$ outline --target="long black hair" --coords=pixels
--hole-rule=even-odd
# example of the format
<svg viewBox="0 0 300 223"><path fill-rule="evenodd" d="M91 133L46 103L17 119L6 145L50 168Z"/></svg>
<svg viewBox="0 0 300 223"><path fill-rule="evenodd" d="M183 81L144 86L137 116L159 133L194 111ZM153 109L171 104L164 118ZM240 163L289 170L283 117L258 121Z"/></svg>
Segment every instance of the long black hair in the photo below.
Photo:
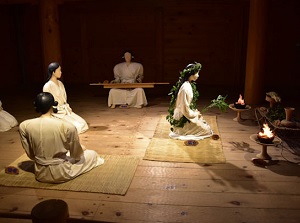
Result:
<svg viewBox="0 0 300 223"><path fill-rule="evenodd" d="M47 82L50 80L53 74L53 71L54 73L59 66L60 68L60 64L57 62L53 62L49 64L48 67L48 75Z"/></svg>

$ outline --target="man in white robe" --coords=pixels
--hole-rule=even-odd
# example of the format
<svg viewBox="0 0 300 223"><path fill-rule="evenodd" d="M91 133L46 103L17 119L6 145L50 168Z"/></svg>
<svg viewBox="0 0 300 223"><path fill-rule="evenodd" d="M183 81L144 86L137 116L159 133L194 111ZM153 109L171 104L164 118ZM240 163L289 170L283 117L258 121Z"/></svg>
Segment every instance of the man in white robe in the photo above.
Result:
<svg viewBox="0 0 300 223"><path fill-rule="evenodd" d="M136 62L132 62L133 54L129 51L125 51L124 56L125 62L117 64L113 69L114 75L115 80L111 81L111 83L141 83L143 79L143 68L142 64ZM126 105L130 107L142 108L143 106L147 106L147 101L145 93L142 88L126 89L112 88L109 93L108 102L108 107L114 108L118 105Z"/></svg>
<svg viewBox="0 0 300 223"><path fill-rule="evenodd" d="M103 164L104 160L93 150L84 150L80 143L78 134L75 126L70 123L52 116L53 108L55 104L53 96L49 92L44 92L37 95L35 102L36 111L41 113L40 117L23 121L19 127L19 131L22 145L29 158L35 162L35 176L38 181L49 183L62 183L73 179L81 174L85 173L98 166Z"/></svg>

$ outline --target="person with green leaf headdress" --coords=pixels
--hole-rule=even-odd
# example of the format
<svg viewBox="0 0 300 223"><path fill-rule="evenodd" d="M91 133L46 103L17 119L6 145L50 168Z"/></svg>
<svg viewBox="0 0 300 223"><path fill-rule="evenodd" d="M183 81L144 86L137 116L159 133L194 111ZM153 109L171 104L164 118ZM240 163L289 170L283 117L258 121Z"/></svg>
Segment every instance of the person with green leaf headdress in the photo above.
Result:
<svg viewBox="0 0 300 223"><path fill-rule="evenodd" d="M195 62L194 63L188 64L183 71L180 72L180 76L178 81L172 88L169 95L171 95L171 99L168 111L169 113L166 118L171 125L171 131L169 135L171 138L183 140L191 140L189 139L198 140L203 139L207 137L210 137L213 133L210 126L208 124L203 118L201 113L198 111L196 102L199 96L199 92L197 90L195 81L199 78L199 72L203 66L199 63Z"/></svg>

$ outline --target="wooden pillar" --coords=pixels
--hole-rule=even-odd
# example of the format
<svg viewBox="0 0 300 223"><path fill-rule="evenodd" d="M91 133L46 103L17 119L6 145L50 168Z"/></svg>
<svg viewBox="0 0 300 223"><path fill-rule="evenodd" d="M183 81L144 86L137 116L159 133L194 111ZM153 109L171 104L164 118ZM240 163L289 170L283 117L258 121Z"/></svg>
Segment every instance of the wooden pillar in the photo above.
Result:
<svg viewBox="0 0 300 223"><path fill-rule="evenodd" d="M62 61L61 52L60 35L60 31L58 13L58 1L61 1L59 0L40 0L40 13L41 29L43 56L43 65L46 71L47 68L49 64L50 63L55 61L61 63Z"/></svg>
<svg viewBox="0 0 300 223"><path fill-rule="evenodd" d="M266 34L267 10L267 0L250 0L249 26L248 35L247 55L246 68L245 88L244 97L247 104L257 105L262 103L265 98L264 86L265 66Z"/></svg>

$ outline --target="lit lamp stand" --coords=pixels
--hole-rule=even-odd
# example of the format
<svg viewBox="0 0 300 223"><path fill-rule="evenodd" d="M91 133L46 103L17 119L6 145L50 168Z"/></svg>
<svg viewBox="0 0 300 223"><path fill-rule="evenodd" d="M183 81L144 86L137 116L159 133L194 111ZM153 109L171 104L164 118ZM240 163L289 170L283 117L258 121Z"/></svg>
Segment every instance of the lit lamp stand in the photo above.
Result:
<svg viewBox="0 0 300 223"><path fill-rule="evenodd" d="M275 146L281 144L281 139L275 136L274 141L273 139L272 143L262 143L258 140L257 135L258 134L254 134L250 136L250 139L258 144L262 145L262 148L260 153L256 155L257 158L265 160L272 160L272 158L267 152L267 147L270 146Z"/></svg>
<svg viewBox="0 0 300 223"><path fill-rule="evenodd" d="M239 109L235 108L234 104L230 104L229 106L230 110L231 108L232 110L237 112L237 117L236 117L232 120L239 122L246 120L242 118L241 115L242 112L247 111L251 109L251 106L247 105L246 106L245 108Z"/></svg>

